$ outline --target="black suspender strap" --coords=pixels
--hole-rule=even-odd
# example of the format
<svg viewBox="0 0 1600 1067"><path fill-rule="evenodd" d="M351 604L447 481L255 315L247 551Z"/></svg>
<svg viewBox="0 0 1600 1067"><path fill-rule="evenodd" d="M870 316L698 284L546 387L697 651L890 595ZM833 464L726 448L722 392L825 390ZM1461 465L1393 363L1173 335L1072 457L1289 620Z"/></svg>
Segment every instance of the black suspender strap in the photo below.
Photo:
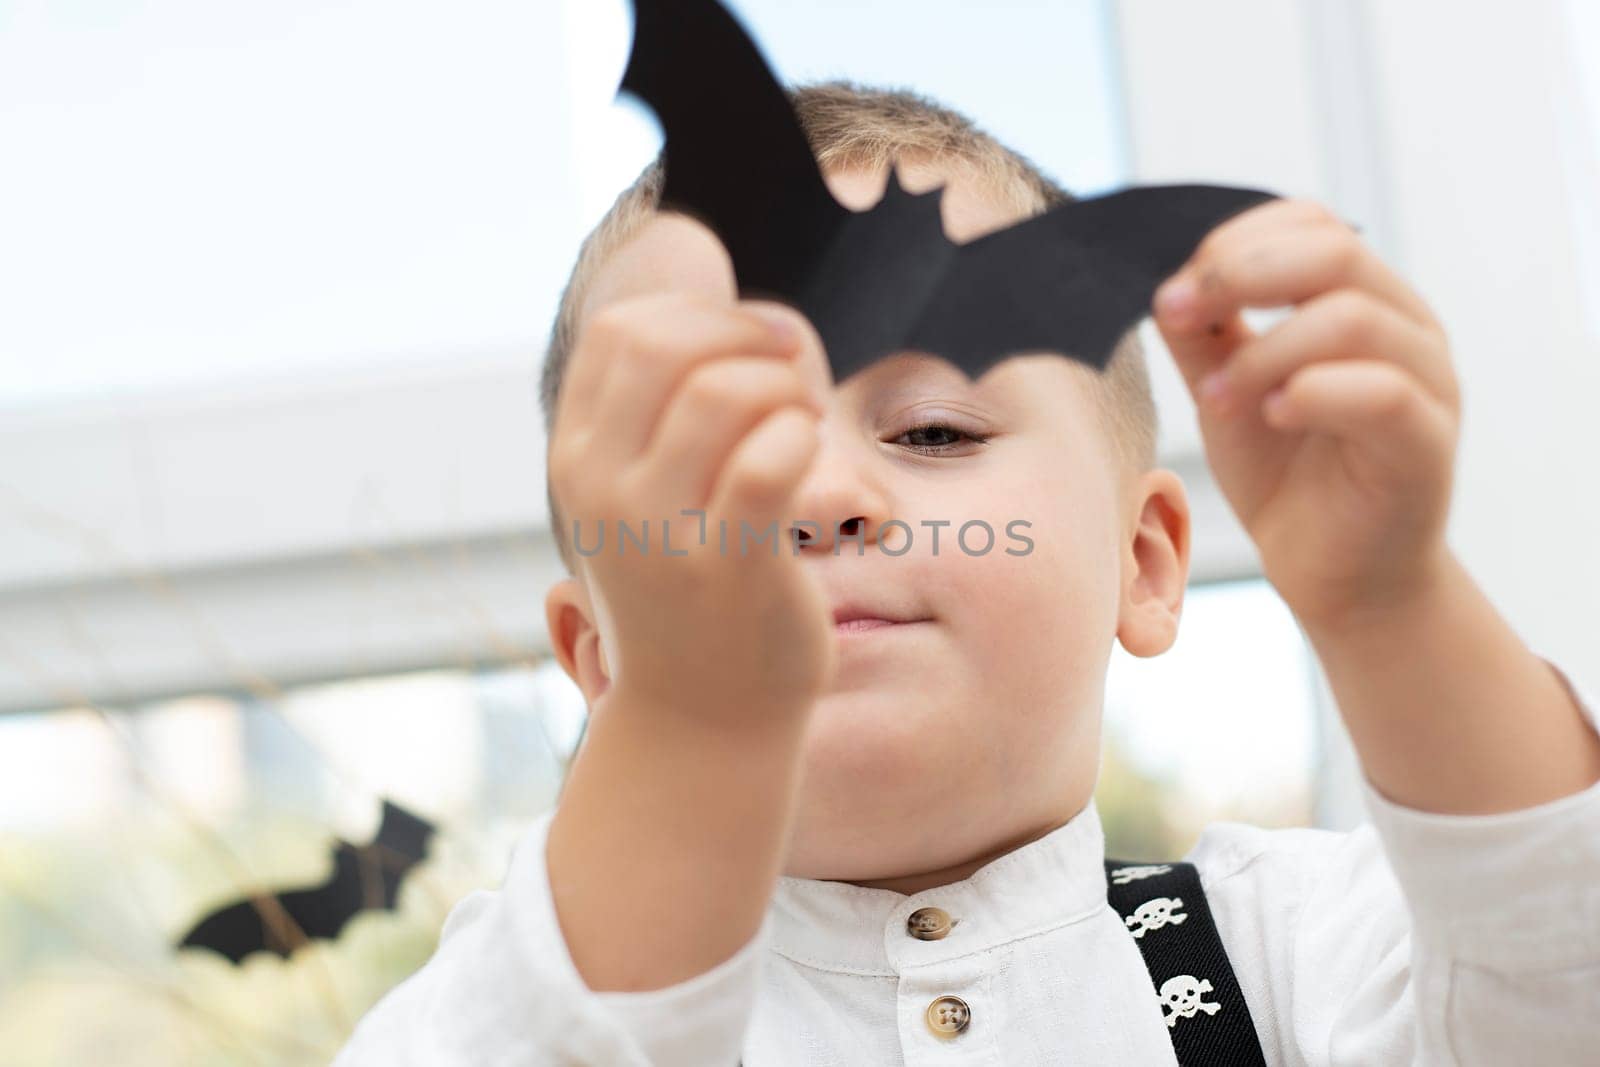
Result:
<svg viewBox="0 0 1600 1067"><path fill-rule="evenodd" d="M1108 901L1135 938L1153 982L1181 1067L1266 1067L1252 1019L1222 945L1195 867L1191 863L1135 864L1107 858Z"/></svg>

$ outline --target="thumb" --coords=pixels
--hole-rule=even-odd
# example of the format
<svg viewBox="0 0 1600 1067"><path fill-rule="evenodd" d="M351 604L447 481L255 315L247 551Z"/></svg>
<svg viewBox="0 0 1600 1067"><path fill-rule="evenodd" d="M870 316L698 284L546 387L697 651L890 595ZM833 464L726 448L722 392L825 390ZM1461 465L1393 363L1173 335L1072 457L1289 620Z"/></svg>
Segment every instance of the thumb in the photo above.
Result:
<svg viewBox="0 0 1600 1067"><path fill-rule="evenodd" d="M831 367L820 335L810 320L799 310L780 301L751 298L740 301L743 306L767 318L786 320L794 329L799 339L799 344L794 356L797 369L812 393L826 410L835 384Z"/></svg>
<svg viewBox="0 0 1600 1067"><path fill-rule="evenodd" d="M1255 333L1245 322L1240 312L1234 311L1223 321L1177 325L1158 313L1154 320L1158 331L1171 354L1195 402L1199 403L1198 389L1201 381L1212 372L1221 368L1238 348L1255 337Z"/></svg>

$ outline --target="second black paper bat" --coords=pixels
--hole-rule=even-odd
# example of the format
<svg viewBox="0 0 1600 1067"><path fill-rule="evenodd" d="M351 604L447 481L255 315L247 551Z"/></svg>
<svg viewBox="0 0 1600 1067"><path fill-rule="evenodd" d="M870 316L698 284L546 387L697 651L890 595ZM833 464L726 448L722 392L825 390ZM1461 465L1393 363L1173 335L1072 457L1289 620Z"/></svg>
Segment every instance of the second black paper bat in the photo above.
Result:
<svg viewBox="0 0 1600 1067"><path fill-rule="evenodd" d="M236 964L255 951L270 951L286 958L310 938L333 939L360 910L394 909L402 877L423 858L435 826L390 801L384 799L382 820L371 844L358 846L336 839L333 871L326 880L315 886L246 898L204 916L176 946L211 948Z"/></svg>
<svg viewBox="0 0 1600 1067"><path fill-rule="evenodd" d="M753 41L718 0L633 0L636 30L620 89L635 95L655 113L664 129L666 170L661 207L693 216L711 228L730 253L741 296L780 299L806 314L823 340L836 382L896 351L919 351L945 358L974 379L1009 354L1052 351L1103 370L1120 338L1147 313L1156 287L1187 260L1209 229L1275 194L1217 185L1134 186L1102 197L1077 200L964 244L950 242L941 224L940 189L912 195L892 168L883 200L866 212L852 212L833 198L787 97Z"/></svg>

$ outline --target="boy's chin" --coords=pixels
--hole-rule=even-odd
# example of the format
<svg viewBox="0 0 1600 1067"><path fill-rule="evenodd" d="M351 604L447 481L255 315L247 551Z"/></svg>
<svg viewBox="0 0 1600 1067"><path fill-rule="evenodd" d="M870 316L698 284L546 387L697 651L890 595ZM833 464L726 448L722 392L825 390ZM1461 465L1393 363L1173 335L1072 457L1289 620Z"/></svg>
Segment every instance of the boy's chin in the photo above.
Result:
<svg viewBox="0 0 1600 1067"><path fill-rule="evenodd" d="M953 785L948 769L962 765L963 740L982 724L960 717L957 711L945 703L906 697L902 692L896 700L838 698L822 702L809 723L802 761L805 802L815 820L843 827L860 823L865 812L870 820L896 811L911 815Z"/></svg>
<svg viewBox="0 0 1600 1067"><path fill-rule="evenodd" d="M812 748L827 747L841 756L873 750L906 756L926 747L930 738L954 729L962 733L982 717L973 709L979 702L963 700L960 690L948 680L938 678L926 670L884 666L857 676L836 678L834 686L817 699L809 724Z"/></svg>

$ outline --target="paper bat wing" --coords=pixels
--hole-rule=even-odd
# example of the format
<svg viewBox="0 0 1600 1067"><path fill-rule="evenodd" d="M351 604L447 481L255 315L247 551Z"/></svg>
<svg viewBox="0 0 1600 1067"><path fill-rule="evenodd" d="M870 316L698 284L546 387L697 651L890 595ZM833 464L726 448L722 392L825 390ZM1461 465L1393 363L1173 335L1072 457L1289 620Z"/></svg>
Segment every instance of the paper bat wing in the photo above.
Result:
<svg viewBox="0 0 1600 1067"><path fill-rule="evenodd" d="M179 941L177 948L194 947L210 948L237 965L252 952L267 949L287 957L289 950L276 939L269 939L256 906L247 900L210 912Z"/></svg>
<svg viewBox="0 0 1600 1067"><path fill-rule="evenodd" d="M435 831L435 826L389 800L384 798L380 825L374 837L373 844L389 850L398 858L416 863L421 860ZM385 863L384 867L387 871L392 864Z"/></svg>
<svg viewBox="0 0 1600 1067"><path fill-rule="evenodd" d="M236 902L205 916L179 943L179 947L207 947L238 963L255 951L271 951L286 959L309 938L333 939L360 910L394 909L402 877L423 858L434 826L385 799L382 820L372 844L358 847L341 840L335 844L333 872L318 885ZM263 915L286 918L287 922L268 921Z"/></svg>
<svg viewBox="0 0 1600 1067"><path fill-rule="evenodd" d="M691 215L711 228L730 253L742 295L793 297L810 277L848 211L832 197L786 94L753 41L731 14L716 0L632 0L636 30L620 88L637 96L655 113L663 128L667 161L661 206Z"/></svg>
<svg viewBox="0 0 1600 1067"><path fill-rule="evenodd" d="M356 847L341 841L336 847L334 871L326 881L311 888L281 892L239 901L207 915L180 940L179 947L209 947L237 964L255 951L271 951L286 959L307 937L334 937L342 925L359 907L362 899L360 865ZM270 921L262 914L275 917Z"/></svg>
<svg viewBox="0 0 1600 1067"><path fill-rule="evenodd" d="M1103 196L1071 202L958 247L946 271L908 332L905 347L932 352L953 362L974 379L1006 356L1025 351L1054 351L1104 370L1120 337L1148 313L1156 288L1189 259L1207 232L1232 216L1275 197L1272 193L1251 189L1195 184L1134 187Z"/></svg>
<svg viewBox="0 0 1600 1067"><path fill-rule="evenodd" d="M712 230L730 254L741 295L781 299L805 313L820 334L836 383L896 350L919 350L948 359L974 378L1011 353L1051 350L1103 370L1118 339L1145 314L1156 286L1186 260L1208 229L1272 194L1214 186L1134 187L1106 197L1076 201L959 247L943 233L939 189L912 195L893 170L883 199L869 211L852 212L834 200L786 94L749 36L718 0L634 0L635 34L621 89L635 94L658 116L666 136L662 207L693 215Z"/></svg>

